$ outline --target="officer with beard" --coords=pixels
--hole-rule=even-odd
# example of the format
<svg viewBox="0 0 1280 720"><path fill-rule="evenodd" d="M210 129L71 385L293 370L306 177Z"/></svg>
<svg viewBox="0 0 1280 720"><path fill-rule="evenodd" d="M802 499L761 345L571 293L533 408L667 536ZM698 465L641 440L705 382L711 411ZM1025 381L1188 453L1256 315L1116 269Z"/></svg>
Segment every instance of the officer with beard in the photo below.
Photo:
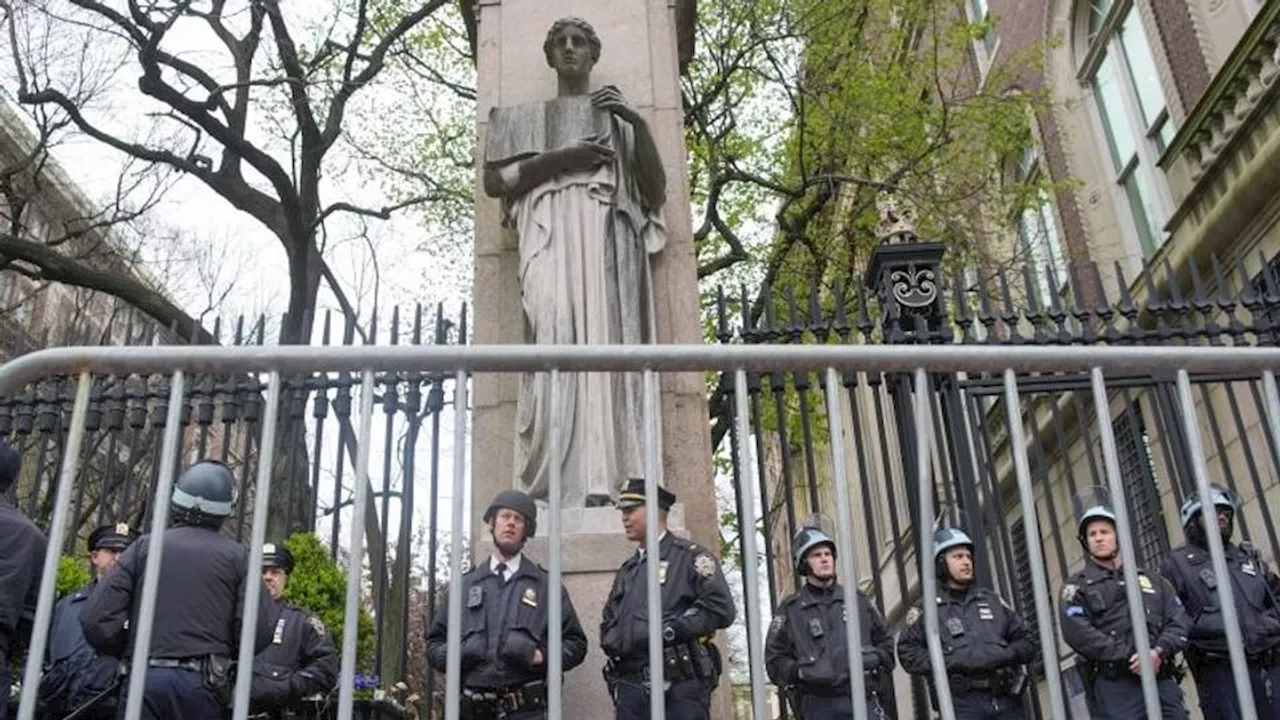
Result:
<svg viewBox="0 0 1280 720"><path fill-rule="evenodd" d="M1185 653L1196 684L1203 715L1220 720L1235 720L1242 717L1227 653L1226 635L1217 592L1218 580L1212 568L1198 494L1192 494L1181 506L1180 517L1188 543L1171 551L1162 565L1162 574L1173 585L1192 621ZM1280 609L1276 601L1280 579L1269 569L1249 543L1233 544L1231 540L1236 506L1232 493L1219 486L1212 486L1211 491L1217 527L1221 535L1237 614L1243 636L1254 702L1260 718L1280 719Z"/></svg>
<svg viewBox="0 0 1280 720"><path fill-rule="evenodd" d="M1023 618L993 590L974 586L973 540L959 528L944 528L935 534L934 570L942 586L937 599L940 638L957 720L1020 720L1025 717L1021 695L1026 676L1024 665L1036 656L1037 645ZM904 669L910 674L929 676L931 665L920 609L912 608L898 642L898 655Z"/></svg>
<svg viewBox="0 0 1280 720"><path fill-rule="evenodd" d="M674 494L659 486L657 501L660 557L658 571L662 612L663 692L666 717L672 720L704 720L709 717L710 691L717 685L722 667L713 640L715 632L732 624L736 607L717 558L703 548L667 531L668 512L677 499ZM627 559L617 573L601 616L601 647L609 657L604 675L615 703L616 720L645 720L650 714L648 585L645 552L647 512L652 509L645 496L645 479L633 478L619 497L618 505L627 539L639 545L637 552Z"/></svg>
<svg viewBox="0 0 1280 720"><path fill-rule="evenodd" d="M536 533L536 506L531 496L513 489L499 493L487 508L482 518L489 526L494 545L492 556L463 576L461 590L464 604L461 629L462 717L468 720L545 720L547 713L547 653L549 645L548 572L521 553L526 541ZM586 655L587 639L566 591L562 588L562 668L566 672L581 664ZM427 658L432 667L443 673L447 668L447 607L436 615L428 636Z"/></svg>
<svg viewBox="0 0 1280 720"><path fill-rule="evenodd" d="M10 662L22 656L30 639L48 539L33 522L5 498L21 470L21 455L5 442L0 439L0 546L3 550L0 554L0 720L7 717L11 683Z"/></svg>
<svg viewBox="0 0 1280 720"><path fill-rule="evenodd" d="M777 686L790 688L791 699L801 720L831 719L850 720L854 717L845 615L845 587L836 581L836 544L818 527L804 527L797 533L793 543L795 565L805 581L802 588L779 603L766 640L765 661L769 677ZM886 632L882 616L863 593L856 592L861 632L867 640L862 645L862 659L866 680L868 710L873 718L888 717L876 684L894 668L893 640Z"/></svg>
<svg viewBox="0 0 1280 720"><path fill-rule="evenodd" d="M254 658L251 698L255 709L271 719L291 717L290 705L317 693L327 693L333 689L338 675L340 660L332 638L319 618L308 612L284 601L283 597L294 567L294 558L287 548L271 543L263 545L263 580L279 613L270 645Z"/></svg>
<svg viewBox="0 0 1280 720"><path fill-rule="evenodd" d="M101 656L88 645L80 621L81 610L93 591L115 567L119 556L138 537L126 523L98 527L89 535L90 566L94 579L86 586L61 599L54 608L45 669L40 683L39 694L43 713L63 715L82 708L81 718L104 720L115 717L119 660L110 656Z"/></svg>
<svg viewBox="0 0 1280 720"><path fill-rule="evenodd" d="M1084 669L1086 696L1092 717L1098 720L1131 720L1145 715L1140 668L1126 594L1114 512L1105 504L1093 504L1079 514L1078 539L1086 553L1085 568L1067 579L1062 591L1060 619L1063 640L1079 654ZM1151 660L1156 673L1162 715L1165 720L1184 720L1189 716L1171 666L1175 655L1186 645L1189 620L1175 590L1161 576L1138 569L1138 579L1151 639Z"/></svg>

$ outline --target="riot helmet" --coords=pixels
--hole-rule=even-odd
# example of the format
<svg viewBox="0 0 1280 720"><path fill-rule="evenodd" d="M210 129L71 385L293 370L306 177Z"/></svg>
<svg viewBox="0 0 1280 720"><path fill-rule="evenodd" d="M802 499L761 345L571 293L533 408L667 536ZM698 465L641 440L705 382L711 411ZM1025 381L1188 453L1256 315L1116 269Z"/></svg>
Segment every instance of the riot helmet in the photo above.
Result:
<svg viewBox="0 0 1280 720"><path fill-rule="evenodd" d="M171 500L171 511L175 523L216 528L232 514L234 499L232 470L224 464L215 460L203 460L194 464L182 473L174 487Z"/></svg>
<svg viewBox="0 0 1280 720"><path fill-rule="evenodd" d="M1179 514L1181 523L1189 542L1201 547L1207 546L1202 522L1200 520L1202 505L1199 493L1193 490L1182 504ZM1226 528L1220 528L1220 533L1225 542L1233 533L1234 517L1238 505L1234 493L1217 483L1210 485L1210 496L1215 509L1227 510Z"/></svg>
<svg viewBox="0 0 1280 720"><path fill-rule="evenodd" d="M1106 488L1095 486L1083 490L1073 498L1073 502L1077 524L1077 538L1085 554L1091 555L1087 535L1087 529L1092 522L1099 520L1109 521L1118 536L1117 516L1112 508L1109 492ZM1114 557L1119 552L1118 540L1113 556L1101 559L1108 560Z"/></svg>
<svg viewBox="0 0 1280 720"><path fill-rule="evenodd" d="M830 549L834 558L837 552L835 541L820 528L813 526L807 526L798 531L793 540L793 560L798 572L802 575L808 575L810 571L806 558L809 552L817 547L825 545Z"/></svg>
<svg viewBox="0 0 1280 720"><path fill-rule="evenodd" d="M534 500L526 493L515 490L507 490L498 494L489 505L483 516L483 521L487 524L491 523L497 515L499 510L505 508L519 513L525 518L525 539L533 537L536 532L537 509Z"/></svg>
<svg viewBox="0 0 1280 720"><path fill-rule="evenodd" d="M934 551L935 573L940 580L946 580L949 576L946 560L947 552L958 547L967 547L972 554L975 546L970 536L961 529L954 527L946 527L934 532Z"/></svg>

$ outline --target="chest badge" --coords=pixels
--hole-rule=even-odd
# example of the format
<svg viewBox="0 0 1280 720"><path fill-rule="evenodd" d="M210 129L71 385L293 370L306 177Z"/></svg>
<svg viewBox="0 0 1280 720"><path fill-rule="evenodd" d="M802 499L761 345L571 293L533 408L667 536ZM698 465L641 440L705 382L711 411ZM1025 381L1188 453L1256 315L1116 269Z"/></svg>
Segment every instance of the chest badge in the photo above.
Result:
<svg viewBox="0 0 1280 720"><path fill-rule="evenodd" d="M536 608L537 606L536 590L532 587L528 587L524 591L521 602L526 605Z"/></svg>
<svg viewBox="0 0 1280 720"><path fill-rule="evenodd" d="M1257 569L1253 561L1251 560L1247 561L1241 565L1241 571L1251 576L1257 576Z"/></svg>
<svg viewBox="0 0 1280 720"><path fill-rule="evenodd" d="M659 562L658 572L659 582L660 584L664 584L667 577L668 565L668 561L663 560Z"/></svg>
<svg viewBox="0 0 1280 720"><path fill-rule="evenodd" d="M1154 594L1156 592L1151 580L1146 575L1140 575L1138 578L1139 585L1142 592L1148 594Z"/></svg>

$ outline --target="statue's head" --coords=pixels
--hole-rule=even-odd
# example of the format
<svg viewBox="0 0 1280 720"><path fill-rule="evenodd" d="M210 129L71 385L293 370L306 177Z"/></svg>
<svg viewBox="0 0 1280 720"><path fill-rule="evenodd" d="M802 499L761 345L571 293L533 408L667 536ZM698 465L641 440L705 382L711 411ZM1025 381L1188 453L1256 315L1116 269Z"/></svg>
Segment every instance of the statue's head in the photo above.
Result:
<svg viewBox="0 0 1280 720"><path fill-rule="evenodd" d="M548 31L543 47L548 65L561 75L588 75L599 59L602 47L600 40L593 27L586 21L580 18L570 16L555 21Z"/></svg>

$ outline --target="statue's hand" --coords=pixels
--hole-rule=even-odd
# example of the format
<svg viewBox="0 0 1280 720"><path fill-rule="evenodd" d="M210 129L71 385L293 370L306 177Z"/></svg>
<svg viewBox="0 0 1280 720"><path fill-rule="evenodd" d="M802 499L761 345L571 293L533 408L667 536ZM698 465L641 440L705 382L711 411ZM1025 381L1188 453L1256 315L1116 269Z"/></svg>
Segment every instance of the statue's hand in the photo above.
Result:
<svg viewBox="0 0 1280 720"><path fill-rule="evenodd" d="M563 147L558 151L563 169L571 171L582 170L588 170L611 161L614 155L614 150L610 147L599 136L587 139L579 140L569 145Z"/></svg>
<svg viewBox="0 0 1280 720"><path fill-rule="evenodd" d="M643 121L638 112L627 104L620 90L616 86L609 85L601 88L590 95L594 107L606 110L631 123L637 124Z"/></svg>

